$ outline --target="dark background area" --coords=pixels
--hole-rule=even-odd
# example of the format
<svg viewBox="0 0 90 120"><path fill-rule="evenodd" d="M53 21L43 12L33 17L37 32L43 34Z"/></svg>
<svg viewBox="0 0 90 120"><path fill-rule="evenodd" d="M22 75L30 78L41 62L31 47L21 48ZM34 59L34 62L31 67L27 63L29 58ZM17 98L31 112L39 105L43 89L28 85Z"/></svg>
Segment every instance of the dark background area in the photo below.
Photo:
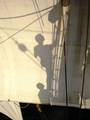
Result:
<svg viewBox="0 0 90 120"><path fill-rule="evenodd" d="M44 115L45 119L43 119L43 120L47 119L48 120L90 120L90 110L84 109L80 110L79 108L69 107L68 108L66 107L55 106L43 105L40 106L42 110L42 113L40 113L37 109L35 104L28 104L30 105L25 108L22 107L26 105L27 104L21 104L22 109L20 110L22 110L23 118L25 120L42 120L42 119ZM9 118L4 115L0 113L0 120L10 120Z"/></svg>

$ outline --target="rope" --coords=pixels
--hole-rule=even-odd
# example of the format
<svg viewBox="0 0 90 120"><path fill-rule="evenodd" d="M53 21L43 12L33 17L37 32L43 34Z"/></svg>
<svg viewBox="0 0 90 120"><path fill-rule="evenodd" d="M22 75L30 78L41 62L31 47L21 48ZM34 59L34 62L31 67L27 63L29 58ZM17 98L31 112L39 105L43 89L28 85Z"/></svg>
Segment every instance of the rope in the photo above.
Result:
<svg viewBox="0 0 90 120"><path fill-rule="evenodd" d="M67 68L66 55L66 44L64 40L64 55L65 65L64 63L65 71L65 85L66 97L66 106L68 106L68 91L67 78Z"/></svg>
<svg viewBox="0 0 90 120"><path fill-rule="evenodd" d="M68 106L68 85L67 85L67 58L66 58L66 41L65 41L65 32L63 32L63 39L64 39L64 68L65 68L65 94L66 94L66 106ZM64 21L64 16L63 16L63 28L65 28L65 21ZM63 9L63 8L62 8ZM63 11L63 10L62 11Z"/></svg>
<svg viewBox="0 0 90 120"><path fill-rule="evenodd" d="M42 32L43 34L43 30L42 25L40 20L41 18L41 14L40 15L37 11L37 6L36 1L32 0L34 7L36 12L37 18L40 18L38 21L39 21L39 24Z"/></svg>
<svg viewBox="0 0 90 120"><path fill-rule="evenodd" d="M87 23L87 28L86 33L87 31L86 36L86 42L85 51L84 60L85 58L83 66L83 70L82 83L81 96L80 109L82 107L82 103L84 90L85 78L86 67L87 57L87 51L88 45L88 41L89 29L88 31L89 25L89 16L90 12L89 11L89 7L90 1L88 0L88 10Z"/></svg>

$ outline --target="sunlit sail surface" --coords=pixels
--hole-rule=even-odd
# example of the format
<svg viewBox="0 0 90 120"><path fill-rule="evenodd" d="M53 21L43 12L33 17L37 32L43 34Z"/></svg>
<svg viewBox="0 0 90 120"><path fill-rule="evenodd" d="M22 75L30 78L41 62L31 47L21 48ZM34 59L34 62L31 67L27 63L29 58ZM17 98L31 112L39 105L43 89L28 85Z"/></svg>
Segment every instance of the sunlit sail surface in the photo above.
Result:
<svg viewBox="0 0 90 120"><path fill-rule="evenodd" d="M0 8L3 12L0 12L0 70L1 68L0 75L0 100L8 101L14 101L32 103L48 104L61 105L79 106L82 104L83 107L90 108L89 101L90 97L89 92L89 66L90 62L89 57L90 48L89 44L86 48L86 42L87 36L87 32L89 28L87 30L88 16L88 0L86 0L85 4L79 0L77 2L73 0L68 4L62 5L62 1L42 0L5 0L1 1ZM82 94L83 90L82 83L84 80L84 72L85 74L85 83L84 94ZM86 60L87 62L88 65L86 65ZM83 7L84 4L85 10ZM87 51L87 55L85 54ZM89 39L88 42L89 43Z"/></svg>

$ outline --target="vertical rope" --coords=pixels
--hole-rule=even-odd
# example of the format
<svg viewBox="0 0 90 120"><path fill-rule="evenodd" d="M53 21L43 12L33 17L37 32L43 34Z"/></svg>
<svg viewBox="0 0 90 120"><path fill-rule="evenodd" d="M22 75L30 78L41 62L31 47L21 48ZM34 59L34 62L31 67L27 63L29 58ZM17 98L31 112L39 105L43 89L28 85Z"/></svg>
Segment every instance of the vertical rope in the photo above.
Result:
<svg viewBox="0 0 90 120"><path fill-rule="evenodd" d="M81 120L81 111L83 99L84 91L85 84L85 80L86 68L87 57L87 53L88 41L89 29L88 31L89 27L89 9L90 11L89 7L90 1L88 0L88 4L87 7L88 5L87 12L88 12L87 15L87 24L86 28L87 26L86 33L86 37L85 50L84 60L83 67L83 72L82 81L81 92L81 96L80 107L79 116L78 120Z"/></svg>
<svg viewBox="0 0 90 120"><path fill-rule="evenodd" d="M37 6L35 1L33 0L32 1L32 2L34 6L35 10L37 14L37 18L40 18L39 20L39 24L41 29L42 34L43 32L43 28L40 20L41 18L41 15L40 17L37 11Z"/></svg>
<svg viewBox="0 0 90 120"><path fill-rule="evenodd" d="M37 1L38 0L35 0L36 5L39 12L38 12L41 19L42 24L44 27L44 22L41 14L40 11Z"/></svg>
<svg viewBox="0 0 90 120"><path fill-rule="evenodd" d="M64 70L65 76L65 87L66 101L66 105L68 108L68 89L67 76L67 64L66 51L66 44L65 37L66 31L66 27L64 15L63 16L63 28L64 30L63 34L64 44L63 48L64 46L64 66L65 72ZM62 2L62 8L63 6L63 0ZM62 10L63 14L64 12L63 11L63 7Z"/></svg>
<svg viewBox="0 0 90 120"><path fill-rule="evenodd" d="M66 106L68 106L68 90L67 77L67 67L66 54L66 44L64 40L64 61L65 73L65 85L66 97Z"/></svg>
<svg viewBox="0 0 90 120"><path fill-rule="evenodd" d="M88 42L89 28L89 16L90 12L89 9L90 11L89 7L90 1L88 0L88 9L87 13L88 11L87 20L87 28L86 33L87 31L86 36L86 38L85 51L84 59L83 70L82 83L81 93L81 97L80 108L82 107L83 96L84 92L84 89L85 85L84 87L85 82L85 78L86 66L87 58L87 54Z"/></svg>
<svg viewBox="0 0 90 120"><path fill-rule="evenodd" d="M66 110L65 115L65 120L66 120L70 119L68 117L68 82L67 69L67 62L66 49L66 39L64 38L66 38L67 24L68 16L67 18L67 14L65 11L65 14L63 9L65 9L63 8L69 6L70 2L71 1L65 0L66 1L62 0L62 11L63 15L62 13L63 17L62 15L63 21L63 31L64 29L63 33L63 37L64 43L63 45L64 49L63 47L64 55L64 66L65 72L64 70L65 76L65 87L66 101L66 108L65 112ZM69 4L66 4L67 3Z"/></svg>

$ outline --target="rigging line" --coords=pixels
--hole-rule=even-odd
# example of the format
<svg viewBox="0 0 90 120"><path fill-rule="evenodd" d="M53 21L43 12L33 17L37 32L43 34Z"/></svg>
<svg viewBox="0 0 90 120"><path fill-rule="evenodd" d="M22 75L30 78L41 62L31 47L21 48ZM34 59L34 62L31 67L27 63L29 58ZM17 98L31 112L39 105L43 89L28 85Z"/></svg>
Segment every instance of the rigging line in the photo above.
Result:
<svg viewBox="0 0 90 120"><path fill-rule="evenodd" d="M41 21L40 22L41 16L39 16L38 12L37 11L36 4L35 6L35 2L36 1L32 0L34 6L37 16L38 19L40 17L40 18L39 20L39 24L42 32L43 34L43 30L42 26Z"/></svg>
<svg viewBox="0 0 90 120"><path fill-rule="evenodd" d="M37 21L39 21L37 20L41 18L40 17L34 20L30 23L25 26L19 30L17 31L6 39L0 42L0 44L2 44L17 34L21 32L28 27ZM49 11L45 13L42 15L42 17L46 15Z"/></svg>
<svg viewBox="0 0 90 120"><path fill-rule="evenodd" d="M66 105L68 108L68 90L67 77L67 66L66 53L66 46L65 35L65 31L63 33L64 44L63 48L64 46L64 61L65 73L65 85L66 97ZM62 15L63 17L62 16L63 22L63 28L65 29L65 24L64 15ZM62 7L62 11L63 13L63 9Z"/></svg>
<svg viewBox="0 0 90 120"><path fill-rule="evenodd" d="M54 30L55 26L55 23L52 23L52 41L53 43L55 36L54 38L55 34L55 28ZM53 9L55 4L55 2L54 4L55 0L53 0ZM55 17L54 15L53 17Z"/></svg>
<svg viewBox="0 0 90 120"><path fill-rule="evenodd" d="M43 26L44 26L44 23L40 12L38 12L40 17L41 17L41 21ZM38 11L40 11L37 1L38 0L35 0L35 1Z"/></svg>
<svg viewBox="0 0 90 120"><path fill-rule="evenodd" d="M68 106L68 91L67 78L67 68L66 55L66 44L64 39L64 57L65 65L64 63L65 71L65 83L66 95L66 106Z"/></svg>
<svg viewBox="0 0 90 120"><path fill-rule="evenodd" d="M66 99L66 108L65 117L66 115L65 119L68 120L69 119L68 116L69 112L68 114L68 104L69 106L68 101L69 103L68 97L69 99L68 92L68 76L67 71L68 73L67 68L67 60L66 47L66 36L65 36L67 33L67 28L69 16L70 11L69 13L69 4L68 7L68 14L64 11L64 7L65 8L63 4L64 1L63 0L61 1L62 5L62 15L63 25L63 29L65 29L65 31L63 33L63 39L64 43L63 44L64 58L64 68L65 72L64 70L65 78L65 89L66 93L65 91ZM70 1L68 1L69 3L70 5ZM65 12L65 13L64 14L64 12Z"/></svg>
<svg viewBox="0 0 90 120"><path fill-rule="evenodd" d="M4 20L15 19L26 17L28 17L28 16L36 14L36 12L32 12L30 13L29 13L17 16L7 17L0 17L0 19ZM37 11L37 13L41 12L40 13L42 12L50 9L54 7L52 6L49 7L44 9L43 9L39 11Z"/></svg>
<svg viewBox="0 0 90 120"><path fill-rule="evenodd" d="M80 108L82 107L82 104L84 92L84 89L85 85L84 87L85 81L86 68L87 56L88 42L89 28L89 18L90 10L89 12L90 8L89 10L90 1L88 0L88 10L87 21L87 25L86 36L86 40L85 53L84 58L83 71L82 82L81 95Z"/></svg>

